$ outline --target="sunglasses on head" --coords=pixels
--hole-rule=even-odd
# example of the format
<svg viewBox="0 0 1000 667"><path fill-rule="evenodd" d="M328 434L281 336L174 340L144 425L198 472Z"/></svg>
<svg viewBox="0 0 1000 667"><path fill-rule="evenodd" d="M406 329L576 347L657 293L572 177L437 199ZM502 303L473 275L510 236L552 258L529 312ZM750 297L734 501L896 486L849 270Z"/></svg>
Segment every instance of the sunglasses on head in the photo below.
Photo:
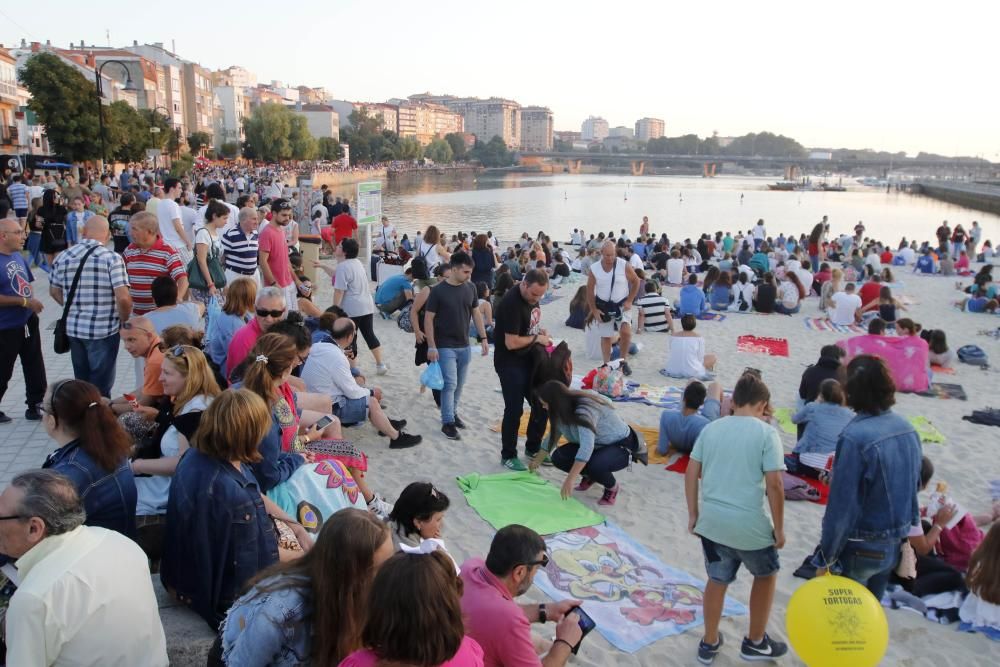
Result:
<svg viewBox="0 0 1000 667"><path fill-rule="evenodd" d="M293 207L290 203L286 202L281 202L276 204L272 205L272 211L278 212L277 211L289 210Z"/></svg>
<svg viewBox="0 0 1000 667"><path fill-rule="evenodd" d="M152 335L155 333L145 328L135 324L131 322L125 322L121 324L121 330L131 330L142 331Z"/></svg>
<svg viewBox="0 0 1000 667"><path fill-rule="evenodd" d="M279 310L267 310L258 308L256 311L257 316L264 318L264 317L279 318L283 316L285 312L285 309Z"/></svg>

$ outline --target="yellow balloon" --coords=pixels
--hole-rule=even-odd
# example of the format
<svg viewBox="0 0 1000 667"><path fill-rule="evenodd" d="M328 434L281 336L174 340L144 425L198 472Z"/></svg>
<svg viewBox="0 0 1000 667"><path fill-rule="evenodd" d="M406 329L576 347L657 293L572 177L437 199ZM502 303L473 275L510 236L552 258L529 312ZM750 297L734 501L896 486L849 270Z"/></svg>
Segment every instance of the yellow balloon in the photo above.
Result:
<svg viewBox="0 0 1000 667"><path fill-rule="evenodd" d="M873 667L880 662L888 646L888 625L882 605L862 584L841 576L825 575L814 578L799 588L791 597L786 611L786 630L791 644L798 655L809 667Z"/></svg>

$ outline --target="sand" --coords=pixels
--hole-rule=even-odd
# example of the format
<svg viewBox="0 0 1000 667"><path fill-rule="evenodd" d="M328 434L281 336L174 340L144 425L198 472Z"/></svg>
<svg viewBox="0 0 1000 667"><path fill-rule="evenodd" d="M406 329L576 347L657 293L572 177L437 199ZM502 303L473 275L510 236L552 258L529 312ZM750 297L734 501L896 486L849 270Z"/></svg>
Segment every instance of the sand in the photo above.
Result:
<svg viewBox="0 0 1000 667"><path fill-rule="evenodd" d="M457 560L486 553L494 530L467 505L454 483L455 477L470 472L501 473L499 435L487 428L501 417L503 405L492 359L475 352L458 411L469 427L458 441L449 441L440 431L439 413L429 392L419 394L418 369L413 364L413 338L391 322L376 319L376 328L392 370L386 377L375 377L373 358L360 343L361 365L373 384L383 387L389 415L409 419L407 431L424 435L422 445L402 452L390 451L369 424L347 430L346 436L355 440L370 456L369 480L374 489L392 499L408 482L428 479L449 495L452 505L445 518L444 539ZM946 444L926 444L923 451L934 461L938 479L947 481L955 497L972 512L989 511L988 480L1000 478L1000 460L989 450L1000 443L1000 429L975 425L960 419L974 409L994 404L1000 369L988 371L957 363L955 374L937 377L939 381L964 385L969 401L947 400L898 394L896 410L904 416L926 415L947 437ZM801 372L818 358L819 347L846 337L841 334L806 330L803 316L819 316L816 297L804 301L801 315L731 315L722 322L698 322L698 330L706 339L707 351L720 355L719 380L730 389L746 365L761 369L776 407L794 407ZM651 465L618 474L622 489L615 507L598 508L599 487L576 497L605 514L668 564L705 578L699 541L688 533L682 476ZM998 664L1000 646L982 636L957 632L956 625L942 626L906 610L886 610L891 632L890 648L882 664L943 665ZM950 305L959 297L953 278L925 278L903 274L903 294L918 301L905 314L927 327L945 329L952 349L971 342L979 345L1000 366L1000 343L976 332L1000 325L1000 317L959 312ZM791 575L818 541L824 507L806 502L786 502L785 514L786 546L780 553L782 567L769 629L771 636L787 641L784 619L788 599L804 581ZM700 632L694 630L655 642L632 655L618 651L595 632L589 636L574 663L584 665L693 665ZM543 324L555 338L567 340L574 353L575 373L585 373L599 364L584 357L584 333L563 326L575 286L559 290L565 297L543 307ZM683 386L684 382L659 375L667 351L667 333L646 333L637 337L645 346L632 364L634 382ZM742 334L788 338L791 356L784 358L737 352L736 338ZM743 664L738 655L739 638L746 632L747 616L722 620L727 642L715 665ZM656 427L660 409L637 404L617 402L616 407L628 421ZM747 604L751 577L744 570L730 589L730 595ZM541 474L559 486L565 475L554 468L543 468ZM545 596L533 587L524 600L545 601ZM323 307L329 303L329 288L323 289L316 299ZM795 437L781 433L786 450L793 446ZM791 653L782 664L803 664ZM664 292L673 302L678 289L667 287ZM554 628L550 623L544 630L550 638Z"/></svg>

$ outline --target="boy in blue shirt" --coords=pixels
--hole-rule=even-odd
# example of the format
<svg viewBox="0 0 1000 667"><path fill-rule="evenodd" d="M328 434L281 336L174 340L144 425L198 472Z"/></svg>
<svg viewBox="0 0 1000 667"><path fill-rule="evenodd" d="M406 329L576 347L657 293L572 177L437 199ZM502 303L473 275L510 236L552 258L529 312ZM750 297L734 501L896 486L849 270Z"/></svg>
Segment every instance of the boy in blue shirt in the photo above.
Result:
<svg viewBox="0 0 1000 667"><path fill-rule="evenodd" d="M689 314L696 316L708 310L708 305L703 290L698 287L698 278L696 274L691 274L688 278L688 284L680 289L678 303L678 312L680 317Z"/></svg>

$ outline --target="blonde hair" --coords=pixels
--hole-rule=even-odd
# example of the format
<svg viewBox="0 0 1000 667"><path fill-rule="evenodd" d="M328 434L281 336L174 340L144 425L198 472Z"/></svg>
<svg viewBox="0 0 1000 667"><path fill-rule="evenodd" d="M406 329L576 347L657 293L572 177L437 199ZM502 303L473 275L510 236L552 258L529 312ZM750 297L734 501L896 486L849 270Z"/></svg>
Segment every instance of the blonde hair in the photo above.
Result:
<svg viewBox="0 0 1000 667"><path fill-rule="evenodd" d="M204 412L191 442L193 447L207 456L224 461L238 461L248 463L256 463L262 459L259 449L259 444L269 432L272 424L271 411L262 399L247 389L230 389L221 393Z"/></svg>
<svg viewBox="0 0 1000 667"><path fill-rule="evenodd" d="M179 414L185 405L195 397L201 395L213 398L221 393L219 386L203 352L195 347L187 345L179 345L165 349L164 362L168 362L185 377L185 384L183 390L173 399L173 415Z"/></svg>

